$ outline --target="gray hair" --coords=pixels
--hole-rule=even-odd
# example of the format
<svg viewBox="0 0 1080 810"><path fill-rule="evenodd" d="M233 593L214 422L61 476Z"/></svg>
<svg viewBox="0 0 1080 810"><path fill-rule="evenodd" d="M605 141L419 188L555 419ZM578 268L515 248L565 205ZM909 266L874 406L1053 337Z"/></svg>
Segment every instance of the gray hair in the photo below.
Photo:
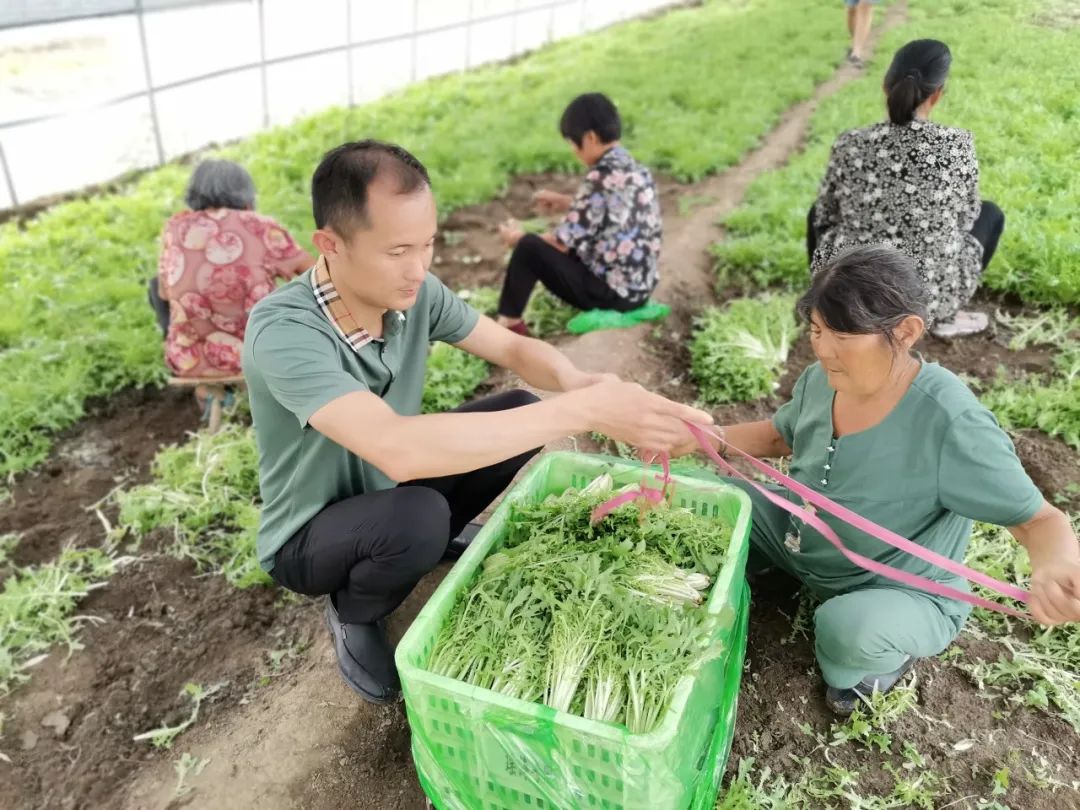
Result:
<svg viewBox="0 0 1080 810"><path fill-rule="evenodd" d="M253 209L255 204L255 188L251 175L241 166L231 161L214 159L201 162L194 171L188 185L185 195L185 202L194 211L220 208L239 209Z"/></svg>

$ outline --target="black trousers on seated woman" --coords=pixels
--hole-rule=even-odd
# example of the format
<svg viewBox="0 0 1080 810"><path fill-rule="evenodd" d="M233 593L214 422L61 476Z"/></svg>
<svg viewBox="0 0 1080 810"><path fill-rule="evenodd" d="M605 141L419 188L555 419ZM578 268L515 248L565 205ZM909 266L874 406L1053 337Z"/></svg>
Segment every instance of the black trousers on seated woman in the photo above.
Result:
<svg viewBox="0 0 1080 810"><path fill-rule="evenodd" d="M632 300L622 298L573 254L561 252L536 234L525 234L512 252L499 302L498 314L512 318L520 318L538 281L561 300L580 310L609 309L623 312L639 308L646 299Z"/></svg>
<svg viewBox="0 0 1080 810"><path fill-rule="evenodd" d="M983 247L982 268L986 269L995 252L1005 224L1005 216L1001 209L994 203L987 200L982 200L980 213L972 229L971 233ZM813 205L808 213L807 220L806 240L808 256L808 261L812 264L814 255L821 235L814 226L815 214L815 209Z"/></svg>

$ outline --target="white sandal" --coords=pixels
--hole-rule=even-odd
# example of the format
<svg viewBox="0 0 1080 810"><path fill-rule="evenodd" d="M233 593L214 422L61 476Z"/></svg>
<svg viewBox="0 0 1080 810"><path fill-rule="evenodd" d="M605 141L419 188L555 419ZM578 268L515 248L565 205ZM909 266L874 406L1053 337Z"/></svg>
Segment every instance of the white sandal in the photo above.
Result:
<svg viewBox="0 0 1080 810"><path fill-rule="evenodd" d="M989 318L985 313L976 311L971 312L965 311L958 311L953 320L936 324L930 331L935 337L947 339L963 337L979 334L987 329L989 324Z"/></svg>

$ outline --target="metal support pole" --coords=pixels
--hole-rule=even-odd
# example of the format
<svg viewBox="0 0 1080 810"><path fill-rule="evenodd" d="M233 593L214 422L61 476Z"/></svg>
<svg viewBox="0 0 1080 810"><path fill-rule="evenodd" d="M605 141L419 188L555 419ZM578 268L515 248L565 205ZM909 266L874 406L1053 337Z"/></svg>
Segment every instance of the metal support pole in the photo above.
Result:
<svg viewBox="0 0 1080 810"><path fill-rule="evenodd" d="M348 80L347 82L348 96L348 104L350 108L355 106L354 77L353 62L352 33L352 15L351 10L352 4L352 0L344 0L345 4L346 18L346 56Z"/></svg>
<svg viewBox="0 0 1080 810"><path fill-rule="evenodd" d="M474 0L468 0L467 19L465 30L465 71L471 70L472 65L471 53L472 43L473 22L474 12Z"/></svg>
<svg viewBox="0 0 1080 810"><path fill-rule="evenodd" d="M0 143L0 169L2 169L11 200L11 204L13 207L19 204L13 180L3 147L2 143Z"/></svg>
<svg viewBox="0 0 1080 810"><path fill-rule="evenodd" d="M415 82L417 78L418 41L419 19L419 0L413 0L413 20L411 42L411 60L410 81Z"/></svg>
<svg viewBox="0 0 1080 810"><path fill-rule="evenodd" d="M520 0L514 0L513 5L511 48L511 56L516 56L518 52L518 30L519 18Z"/></svg>
<svg viewBox="0 0 1080 810"><path fill-rule="evenodd" d="M260 74L263 116L263 128L269 128L270 123L267 66L266 61L266 45L264 0L257 0L258 27L260 62Z"/></svg>
<svg viewBox="0 0 1080 810"><path fill-rule="evenodd" d="M147 96L151 117L158 162L160 164L165 163L165 156L156 104L155 91L152 79L148 44L145 27L143 0L136 0L136 16L140 39L142 56L147 90Z"/></svg>

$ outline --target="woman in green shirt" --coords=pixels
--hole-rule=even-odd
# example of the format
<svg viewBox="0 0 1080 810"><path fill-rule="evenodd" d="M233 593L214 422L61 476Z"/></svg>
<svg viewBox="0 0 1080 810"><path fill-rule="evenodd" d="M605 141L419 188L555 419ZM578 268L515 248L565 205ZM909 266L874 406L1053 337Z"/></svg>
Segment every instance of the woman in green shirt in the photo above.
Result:
<svg viewBox="0 0 1080 810"><path fill-rule="evenodd" d="M963 561L974 520L1005 526L1029 552L1032 568L1030 611L1045 625L1080 620L1080 548L1067 516L1047 502L1024 471L1010 440L991 414L956 375L912 352L926 326L926 298L911 260L889 246L869 246L846 252L817 274L799 305L800 316L809 322L816 359L797 381L792 398L769 420L725 427L726 441L749 454L764 458L790 457L790 476L864 517L951 559ZM753 503L749 574L777 568L806 584L822 601L815 614L815 652L827 686L826 701L835 712L849 714L864 696L891 688L919 658L939 654L957 636L970 610L967 604L906 587L856 566L817 532L746 486ZM887 545L822 512L818 513L849 549L877 561L966 591L965 580Z"/></svg>

